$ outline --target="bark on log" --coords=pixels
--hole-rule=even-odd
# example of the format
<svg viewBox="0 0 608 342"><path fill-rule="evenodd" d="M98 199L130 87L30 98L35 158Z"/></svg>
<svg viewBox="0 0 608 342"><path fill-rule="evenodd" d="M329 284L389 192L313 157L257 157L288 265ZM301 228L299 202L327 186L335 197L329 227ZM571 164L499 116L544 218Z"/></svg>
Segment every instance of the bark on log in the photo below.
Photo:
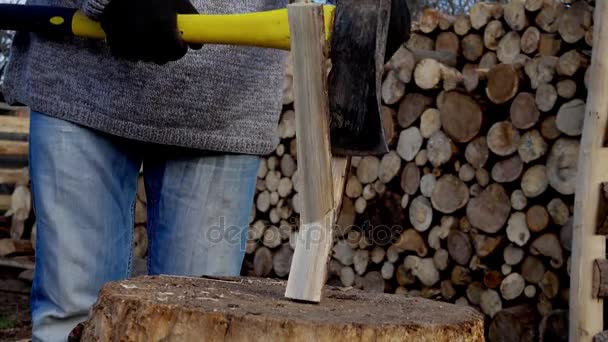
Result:
<svg viewBox="0 0 608 342"><path fill-rule="evenodd" d="M335 340L348 336L354 341L364 340L367 333L398 339L457 339L465 336L472 341L484 341L483 318L471 308L444 303L440 305L430 300L353 290L347 293L333 289L327 289L320 305L303 307L284 298L286 282L266 279L217 278L189 278L163 276L159 277L144 277L106 284L101 290L98 303L93 307L90 318L85 322L82 340L110 340L117 335L132 340L160 340L165 339L235 341L258 340L273 340L292 341L310 338L317 340ZM394 305L396 310L406 310L414 315L395 315L382 319L383 325L369 324L370 308L377 308L372 314L376 317L384 317L388 309ZM257 312L257 315L235 315L235 304L243 311ZM326 314L330 311L334 312L334 323L328 323ZM352 312L366 313L358 316ZM387 329L385 324L390 324L391 328Z"/></svg>

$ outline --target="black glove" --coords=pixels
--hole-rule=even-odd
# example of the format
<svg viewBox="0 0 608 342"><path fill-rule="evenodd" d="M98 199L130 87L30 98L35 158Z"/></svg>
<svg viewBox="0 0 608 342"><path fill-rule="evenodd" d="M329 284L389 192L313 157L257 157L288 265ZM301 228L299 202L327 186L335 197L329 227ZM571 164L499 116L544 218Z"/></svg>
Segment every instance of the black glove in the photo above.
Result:
<svg viewBox="0 0 608 342"><path fill-rule="evenodd" d="M199 14L194 6L187 0L112 0L106 7L100 19L100 23L106 34L107 42L113 55L117 57L132 61L153 62L157 64L162 64L182 58L187 52L189 47L193 49L200 49L202 45L187 45L182 39L177 27L177 14Z"/></svg>

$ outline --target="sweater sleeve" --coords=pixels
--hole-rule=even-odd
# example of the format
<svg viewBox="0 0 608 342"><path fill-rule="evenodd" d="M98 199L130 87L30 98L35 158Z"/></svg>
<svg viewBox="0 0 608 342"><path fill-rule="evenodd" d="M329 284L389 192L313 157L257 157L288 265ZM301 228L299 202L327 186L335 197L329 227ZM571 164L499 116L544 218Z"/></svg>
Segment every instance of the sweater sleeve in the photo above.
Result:
<svg viewBox="0 0 608 342"><path fill-rule="evenodd" d="M87 16L94 20L98 20L103 12L105 8L110 2L112 0L83 0L81 7L82 12Z"/></svg>

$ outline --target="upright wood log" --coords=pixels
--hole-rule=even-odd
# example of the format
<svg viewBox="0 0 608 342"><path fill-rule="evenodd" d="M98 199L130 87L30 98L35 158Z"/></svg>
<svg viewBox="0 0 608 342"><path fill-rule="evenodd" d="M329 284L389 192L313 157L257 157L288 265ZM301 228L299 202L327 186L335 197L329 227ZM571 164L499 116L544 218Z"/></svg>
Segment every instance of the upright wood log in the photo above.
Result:
<svg viewBox="0 0 608 342"><path fill-rule="evenodd" d="M150 341L221 341L226 342L249 341L333 341L346 339L354 341L365 341L370 336L382 336L394 341L438 340L464 340L473 342L484 341L483 317L471 308L414 297L393 295L356 290L345 292L338 289L328 289L325 302L319 305L304 305L285 300L281 295L285 289L285 282L271 279L212 278L160 277L145 277L109 283L100 291L100 299L93 308L90 317L85 323L82 341L107 341L119 339ZM378 318L378 322L369 319L369 315ZM375 276L380 276L379 272L369 272ZM332 319L328 320L329 311Z"/></svg>
<svg viewBox="0 0 608 342"><path fill-rule="evenodd" d="M604 62L608 57L608 34L607 21L602 19L608 17L608 4L602 1L595 4L593 41L594 51L592 58L585 118L580 146L576 176L576 184L574 209L573 242L571 260L570 289L576 289L569 297L569 341L591 341L594 336L603 330L603 302L593 298L592 276L595 260L606 258L606 241L605 236L596 235L598 204L600 197L600 183L606 179L601 179L602 175L601 168L594 167L601 158L598 154L603 145L605 137L605 130L608 117L608 98L605 94L608 87L608 67Z"/></svg>
<svg viewBox="0 0 608 342"><path fill-rule="evenodd" d="M294 85L298 158L298 171L305 185L300 193L302 197L301 224L285 293L286 298L314 302L319 302L325 279L327 260L332 244L332 226L334 221L332 169L329 137L328 106L324 64L326 59L324 46L325 38L322 6L309 4L290 4L288 10L292 43L294 78Z"/></svg>

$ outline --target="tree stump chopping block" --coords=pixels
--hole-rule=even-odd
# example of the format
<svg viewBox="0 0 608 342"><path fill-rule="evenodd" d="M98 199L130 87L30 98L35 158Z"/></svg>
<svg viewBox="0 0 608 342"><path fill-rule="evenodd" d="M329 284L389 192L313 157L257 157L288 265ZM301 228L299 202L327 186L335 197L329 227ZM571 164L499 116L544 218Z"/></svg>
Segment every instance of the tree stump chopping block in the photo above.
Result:
<svg viewBox="0 0 608 342"><path fill-rule="evenodd" d="M145 276L122 281L107 283L102 289L83 330L82 341L302 341L484 341L483 317L473 308L416 297L325 287L324 300L317 304L298 303L284 298L286 281L257 278L204 278L161 276Z"/></svg>

